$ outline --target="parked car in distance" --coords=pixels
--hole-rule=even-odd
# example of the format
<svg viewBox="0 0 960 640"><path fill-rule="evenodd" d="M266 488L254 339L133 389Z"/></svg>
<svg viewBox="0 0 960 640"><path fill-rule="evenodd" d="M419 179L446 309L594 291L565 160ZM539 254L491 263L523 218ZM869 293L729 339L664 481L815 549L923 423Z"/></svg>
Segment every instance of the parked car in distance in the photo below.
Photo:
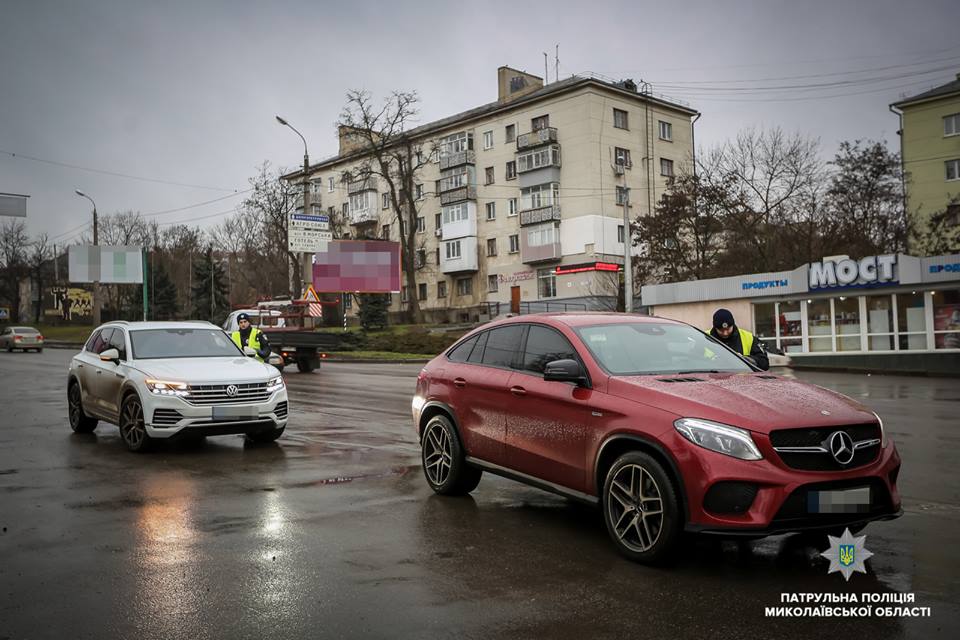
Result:
<svg viewBox="0 0 960 640"><path fill-rule="evenodd" d="M755 538L781 533L858 531L872 521L898 517L902 512L897 483L901 460L878 415L853 399L810 384L761 371L721 343L689 325L661 318L611 313L527 314L490 323L471 332L421 369L412 403L412 417L421 445L425 481L437 494L456 495L473 491L484 470L601 507L610 538L621 553L636 562L655 563L668 559L683 531Z"/></svg>
<svg viewBox="0 0 960 640"><path fill-rule="evenodd" d="M31 350L42 352L44 345L44 337L37 329L26 326L11 326L3 329L0 333L0 349L4 349L8 352L19 349L25 352Z"/></svg>
<svg viewBox="0 0 960 640"><path fill-rule="evenodd" d="M288 402L285 384L276 369L251 357L239 348L221 328L207 322L111 322L98 327L91 335L82 349L71 361L66 382L70 426L76 432L92 432L101 420L119 426L121 436L128 449L141 452L160 439L240 434L255 442L275 441L284 431L288 414Z"/></svg>

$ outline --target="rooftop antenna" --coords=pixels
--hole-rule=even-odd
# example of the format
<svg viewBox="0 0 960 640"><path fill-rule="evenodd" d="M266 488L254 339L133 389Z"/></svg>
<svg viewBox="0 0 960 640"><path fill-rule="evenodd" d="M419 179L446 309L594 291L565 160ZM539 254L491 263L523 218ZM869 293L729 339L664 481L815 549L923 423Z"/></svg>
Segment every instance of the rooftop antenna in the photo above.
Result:
<svg viewBox="0 0 960 640"><path fill-rule="evenodd" d="M545 84L549 84L548 65L548 56L547 52L543 52L544 57L545 71Z"/></svg>
<svg viewBox="0 0 960 640"><path fill-rule="evenodd" d="M555 81L559 81L559 59L558 55L559 49L559 44L556 44L555 49Z"/></svg>

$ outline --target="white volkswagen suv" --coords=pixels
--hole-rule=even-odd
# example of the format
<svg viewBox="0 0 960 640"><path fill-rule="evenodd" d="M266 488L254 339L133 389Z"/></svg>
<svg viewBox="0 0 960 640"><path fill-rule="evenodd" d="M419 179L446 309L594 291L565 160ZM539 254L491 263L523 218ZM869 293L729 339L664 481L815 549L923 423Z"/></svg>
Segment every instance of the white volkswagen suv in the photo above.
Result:
<svg viewBox="0 0 960 640"><path fill-rule="evenodd" d="M245 355L219 327L206 322L119 322L105 323L93 332L80 353L73 357L69 369L67 387L70 425L75 432L91 432L100 420L118 425L124 442L131 451L145 451L154 440L173 437L242 434L257 442L271 442L283 433L287 422L288 404L285 384L275 368Z"/></svg>

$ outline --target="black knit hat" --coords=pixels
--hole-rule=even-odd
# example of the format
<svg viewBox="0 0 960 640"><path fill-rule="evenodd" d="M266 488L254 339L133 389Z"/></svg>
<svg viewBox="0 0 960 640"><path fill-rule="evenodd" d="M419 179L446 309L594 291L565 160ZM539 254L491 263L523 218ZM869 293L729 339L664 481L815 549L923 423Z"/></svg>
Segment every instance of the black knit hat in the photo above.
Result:
<svg viewBox="0 0 960 640"><path fill-rule="evenodd" d="M721 308L716 311L713 316L713 327L717 329L726 329L735 326L735 323L733 315L729 310Z"/></svg>
<svg viewBox="0 0 960 640"><path fill-rule="evenodd" d="M250 320L249 315L246 313L239 313L237 317L237 322L239 322L245 320L249 322Z"/></svg>

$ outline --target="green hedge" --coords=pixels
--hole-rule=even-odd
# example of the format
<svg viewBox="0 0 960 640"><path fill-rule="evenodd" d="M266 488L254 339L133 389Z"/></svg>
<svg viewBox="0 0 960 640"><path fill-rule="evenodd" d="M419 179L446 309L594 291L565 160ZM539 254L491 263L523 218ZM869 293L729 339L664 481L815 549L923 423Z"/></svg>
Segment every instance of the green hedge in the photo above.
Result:
<svg viewBox="0 0 960 640"><path fill-rule="evenodd" d="M337 350L341 352L358 351L374 351L415 354L439 354L456 341L462 334L454 333L432 333L423 329L410 329L402 332L391 331L381 332L344 332L339 335L341 342Z"/></svg>

